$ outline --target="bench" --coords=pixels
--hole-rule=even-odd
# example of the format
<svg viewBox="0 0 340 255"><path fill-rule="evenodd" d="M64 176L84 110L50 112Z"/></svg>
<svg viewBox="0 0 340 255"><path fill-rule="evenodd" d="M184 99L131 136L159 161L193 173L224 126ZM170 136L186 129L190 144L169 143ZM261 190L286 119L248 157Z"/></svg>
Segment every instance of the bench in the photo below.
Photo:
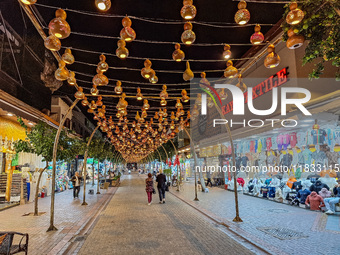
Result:
<svg viewBox="0 0 340 255"><path fill-rule="evenodd" d="M25 252L26 255L27 255L28 251L28 244L29 236L30 235L21 233L15 232L0 232L0 238L6 235L0 245L0 255L6 255L15 254L21 252ZM20 242L17 244L13 244L14 236L16 235L21 236Z"/></svg>

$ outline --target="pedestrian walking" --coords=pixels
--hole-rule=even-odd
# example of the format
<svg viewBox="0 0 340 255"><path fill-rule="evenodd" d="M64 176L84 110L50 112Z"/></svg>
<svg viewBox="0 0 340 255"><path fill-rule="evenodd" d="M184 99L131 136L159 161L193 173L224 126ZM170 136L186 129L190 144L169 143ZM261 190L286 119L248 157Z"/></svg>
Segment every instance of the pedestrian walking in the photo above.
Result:
<svg viewBox="0 0 340 255"><path fill-rule="evenodd" d="M211 180L210 176L208 179L207 177L207 181L206 186L207 188L210 183L211 187L213 186Z"/></svg>
<svg viewBox="0 0 340 255"><path fill-rule="evenodd" d="M76 172L74 176L71 179L71 180L73 184L73 198L79 198L80 187L81 177L79 176L79 172Z"/></svg>
<svg viewBox="0 0 340 255"><path fill-rule="evenodd" d="M165 203L165 191L166 181L166 177L162 170L162 169L158 172L160 172L156 177L157 187L159 195L160 201L159 203Z"/></svg>
<svg viewBox="0 0 340 255"><path fill-rule="evenodd" d="M146 190L148 198L148 205L151 205L152 199L152 194L154 190L153 184L153 180L152 175L150 172L148 175L148 179L147 177L145 181L146 183Z"/></svg>

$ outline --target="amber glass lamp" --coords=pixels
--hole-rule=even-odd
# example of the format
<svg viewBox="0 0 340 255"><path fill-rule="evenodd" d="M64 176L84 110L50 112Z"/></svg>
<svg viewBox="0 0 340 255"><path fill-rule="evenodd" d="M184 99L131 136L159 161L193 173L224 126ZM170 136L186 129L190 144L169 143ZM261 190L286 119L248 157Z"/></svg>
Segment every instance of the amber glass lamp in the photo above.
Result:
<svg viewBox="0 0 340 255"><path fill-rule="evenodd" d="M198 106L195 104L191 114L191 119L194 120L199 116Z"/></svg>
<svg viewBox="0 0 340 255"><path fill-rule="evenodd" d="M225 100L228 96L227 93L226 93L224 88L222 88L219 93L219 95L221 99L221 100Z"/></svg>
<svg viewBox="0 0 340 255"><path fill-rule="evenodd" d="M183 0L183 6L181 10L181 15L183 19L189 20L194 19L197 13L196 7L193 4L193 0Z"/></svg>
<svg viewBox="0 0 340 255"><path fill-rule="evenodd" d="M158 82L158 77L155 75L149 79L149 82L154 84Z"/></svg>
<svg viewBox="0 0 340 255"><path fill-rule="evenodd" d="M155 71L151 68L152 64L150 60L148 59L147 58L144 62L144 66L146 66L141 70L141 74L143 78L148 79L149 79L155 76Z"/></svg>
<svg viewBox="0 0 340 255"><path fill-rule="evenodd" d="M142 96L141 89L139 88L137 88L137 91L136 98L139 102L140 101L143 99L143 94Z"/></svg>
<svg viewBox="0 0 340 255"><path fill-rule="evenodd" d="M189 45L191 45L196 40L196 36L194 32L192 30L193 27L191 23L189 22L188 22L184 24L184 32L182 33L181 40L184 44Z"/></svg>
<svg viewBox="0 0 340 255"><path fill-rule="evenodd" d="M166 106L167 105L167 101L163 98L162 97L160 104L162 106Z"/></svg>
<svg viewBox="0 0 340 255"><path fill-rule="evenodd" d="M80 100L85 99L85 94L84 96L83 89L80 87L79 87L77 92L74 94L75 98Z"/></svg>
<svg viewBox="0 0 340 255"><path fill-rule="evenodd" d="M101 72L98 70L96 71L98 71L97 75L95 75L92 81L94 85L99 86L104 86L108 84L109 82L108 78Z"/></svg>
<svg viewBox="0 0 340 255"><path fill-rule="evenodd" d="M183 80L188 81L193 79L194 78L194 74L190 68L190 65L188 60L186 63L186 69L183 74Z"/></svg>
<svg viewBox="0 0 340 255"><path fill-rule="evenodd" d="M181 93L182 97L181 99L183 103L184 102L185 103L189 101L190 98L189 97L187 94L187 92L184 88Z"/></svg>
<svg viewBox="0 0 340 255"><path fill-rule="evenodd" d="M71 31L70 27L67 21L66 20L67 15L65 11L61 9L58 9L55 13L56 17L51 21L50 22L48 26L50 34L52 34L58 38L60 39L64 39L66 38L70 35Z"/></svg>
<svg viewBox="0 0 340 255"><path fill-rule="evenodd" d="M100 58L100 61L97 66L97 72L99 71L104 73L105 72L109 69L109 67L107 63L105 62L106 58L105 55L101 54L99 58Z"/></svg>
<svg viewBox="0 0 340 255"><path fill-rule="evenodd" d="M120 59L124 59L128 57L129 53L128 49L124 46L126 46L126 44L125 40L122 40L122 39L118 41L117 44L118 47L116 51L116 56L120 58Z"/></svg>
<svg viewBox="0 0 340 255"><path fill-rule="evenodd" d="M106 11L110 9L111 5L111 1L109 0L95 0L95 4L97 8L101 11Z"/></svg>
<svg viewBox="0 0 340 255"><path fill-rule="evenodd" d="M180 44L177 43L175 46L175 50L172 55L173 60L177 61L175 62L180 62L185 58L185 54L180 48Z"/></svg>
<svg viewBox="0 0 340 255"><path fill-rule="evenodd" d="M242 91L243 92L245 92L247 89L247 87L243 81L242 76L243 75L239 74L238 79L238 84L237 82L236 87L240 88Z"/></svg>
<svg viewBox="0 0 340 255"><path fill-rule="evenodd" d="M271 45L269 45L267 50L268 52L268 54L265 59L264 62L265 67L269 68L273 68L277 67L280 63L280 58L278 54L276 53L275 52L275 47L272 43Z"/></svg>
<svg viewBox="0 0 340 255"><path fill-rule="evenodd" d="M167 90L167 86L165 85L163 85L162 90L160 94L160 98L163 99L167 99L168 98L168 94L166 90Z"/></svg>
<svg viewBox="0 0 340 255"><path fill-rule="evenodd" d="M255 27L255 33L251 35L250 42L254 45L256 45L262 43L264 39L264 35L260 32L261 28L261 26L257 24Z"/></svg>
<svg viewBox="0 0 340 255"><path fill-rule="evenodd" d="M183 106L180 99L177 99L177 102L175 106L177 109L182 109L183 107Z"/></svg>
<svg viewBox="0 0 340 255"><path fill-rule="evenodd" d="M69 71L69 77L67 79L68 84L73 86L74 84L75 86L76 82L75 73L71 71L70 73Z"/></svg>
<svg viewBox="0 0 340 255"><path fill-rule="evenodd" d="M51 35L47 37L44 41L44 46L48 49L52 51L59 51L61 47L61 43L59 39L53 35Z"/></svg>
<svg viewBox="0 0 340 255"><path fill-rule="evenodd" d="M238 4L238 9L239 9L236 13L234 18L236 23L240 25L244 25L248 23L250 19L250 12L246 9L247 5L248 4L244 1L240 1Z"/></svg>
<svg viewBox="0 0 340 255"><path fill-rule="evenodd" d="M84 96L84 98L81 103L83 106L87 106L89 103L87 99L88 98Z"/></svg>
<svg viewBox="0 0 340 255"><path fill-rule="evenodd" d="M290 28L287 33L289 38L288 38L286 42L286 46L290 49L294 49L298 48L302 46L305 40L303 35L298 35L294 32L294 28Z"/></svg>
<svg viewBox="0 0 340 255"><path fill-rule="evenodd" d="M134 30L131 28L132 22L130 18L126 17L124 17L122 21L123 28L120 33L120 37L127 42L131 42L132 41L136 38L136 34Z"/></svg>
<svg viewBox="0 0 340 255"><path fill-rule="evenodd" d="M226 44L224 47L223 56L224 59L229 59L231 56L230 45Z"/></svg>
<svg viewBox="0 0 340 255"><path fill-rule="evenodd" d="M121 86L121 81L117 81L116 84L115 90L114 88L116 94L121 94L123 92L123 88Z"/></svg>
<svg viewBox="0 0 340 255"><path fill-rule="evenodd" d="M227 63L227 67L224 73L224 77L229 78L234 78L238 73L237 67L236 69L233 65L233 63L230 59Z"/></svg>
<svg viewBox="0 0 340 255"><path fill-rule="evenodd" d="M59 63L59 67L55 72L55 78L60 81L62 81L67 80L69 76L69 72L65 68L65 62L62 60L60 60Z"/></svg>
<svg viewBox="0 0 340 255"><path fill-rule="evenodd" d="M298 7L298 6L296 2L292 2L290 5L290 11L287 15L286 18L286 22L291 25L296 25L300 23L304 17L304 12L296 7Z"/></svg>
<svg viewBox="0 0 340 255"><path fill-rule="evenodd" d="M96 85L93 85L93 86L90 91L91 95L96 96L99 94L99 90L98 90Z"/></svg>
<svg viewBox="0 0 340 255"><path fill-rule="evenodd" d="M71 49L67 48L66 50L65 48L65 52L62 56L62 59L65 63L70 65L74 63L75 60L73 55L72 54Z"/></svg>
<svg viewBox="0 0 340 255"><path fill-rule="evenodd" d="M146 99L144 99L143 109L146 110L148 110L150 107L149 103L148 105L148 100Z"/></svg>

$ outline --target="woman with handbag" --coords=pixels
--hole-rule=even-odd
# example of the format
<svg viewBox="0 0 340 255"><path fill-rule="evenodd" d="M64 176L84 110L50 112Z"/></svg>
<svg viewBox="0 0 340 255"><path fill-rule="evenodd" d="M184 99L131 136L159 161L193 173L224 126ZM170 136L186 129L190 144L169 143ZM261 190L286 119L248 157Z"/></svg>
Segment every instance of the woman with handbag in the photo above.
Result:
<svg viewBox="0 0 340 255"><path fill-rule="evenodd" d="M153 181L152 174L150 173L149 172L148 177L145 181L146 183L146 190L148 198L148 205L151 205L152 199L152 193L154 192Z"/></svg>

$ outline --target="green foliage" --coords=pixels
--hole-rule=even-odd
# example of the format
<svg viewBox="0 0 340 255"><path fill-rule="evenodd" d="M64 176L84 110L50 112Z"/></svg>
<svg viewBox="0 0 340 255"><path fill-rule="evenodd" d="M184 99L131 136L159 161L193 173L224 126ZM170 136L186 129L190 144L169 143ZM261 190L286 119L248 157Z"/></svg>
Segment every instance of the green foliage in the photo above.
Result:
<svg viewBox="0 0 340 255"><path fill-rule="evenodd" d="M340 1L334 0L304 0L299 2L298 8L304 11L305 15L303 20L293 28L295 33L303 35L309 42L306 48L304 57L303 58L303 64L309 63L317 59L315 66L316 67L309 75L309 79L318 79L324 70L324 62L331 61L333 66L339 68L335 75L337 81L340 81L340 58L339 60L340 52L340 46L339 48L340 40L340 17L336 10L340 10ZM289 11L289 3L285 7L285 12L283 16L284 22L282 25L284 32L283 40L286 41L288 38L287 32L291 26L284 21Z"/></svg>
<svg viewBox="0 0 340 255"><path fill-rule="evenodd" d="M159 154L156 151L152 153L152 158L154 159L158 159L158 161L162 161L165 162L167 158L173 158L172 157L177 154L176 153L174 148L170 141L166 142L168 143L163 144L164 149L162 147L158 147L158 150ZM176 148L177 150L178 148L178 144L177 140L174 140L173 142ZM167 156L164 150L165 149L167 151L168 157ZM161 156L161 158L159 157ZM160 156L159 155L160 154Z"/></svg>
<svg viewBox="0 0 340 255"><path fill-rule="evenodd" d="M164 169L163 172L168 178L169 179L170 179L172 174L172 170L170 169Z"/></svg>
<svg viewBox="0 0 340 255"><path fill-rule="evenodd" d="M93 138L90 144L88 152L89 157L100 161L101 162L105 160L106 159L111 161L114 159L114 155L115 149L113 145L107 141L106 141L102 138Z"/></svg>

